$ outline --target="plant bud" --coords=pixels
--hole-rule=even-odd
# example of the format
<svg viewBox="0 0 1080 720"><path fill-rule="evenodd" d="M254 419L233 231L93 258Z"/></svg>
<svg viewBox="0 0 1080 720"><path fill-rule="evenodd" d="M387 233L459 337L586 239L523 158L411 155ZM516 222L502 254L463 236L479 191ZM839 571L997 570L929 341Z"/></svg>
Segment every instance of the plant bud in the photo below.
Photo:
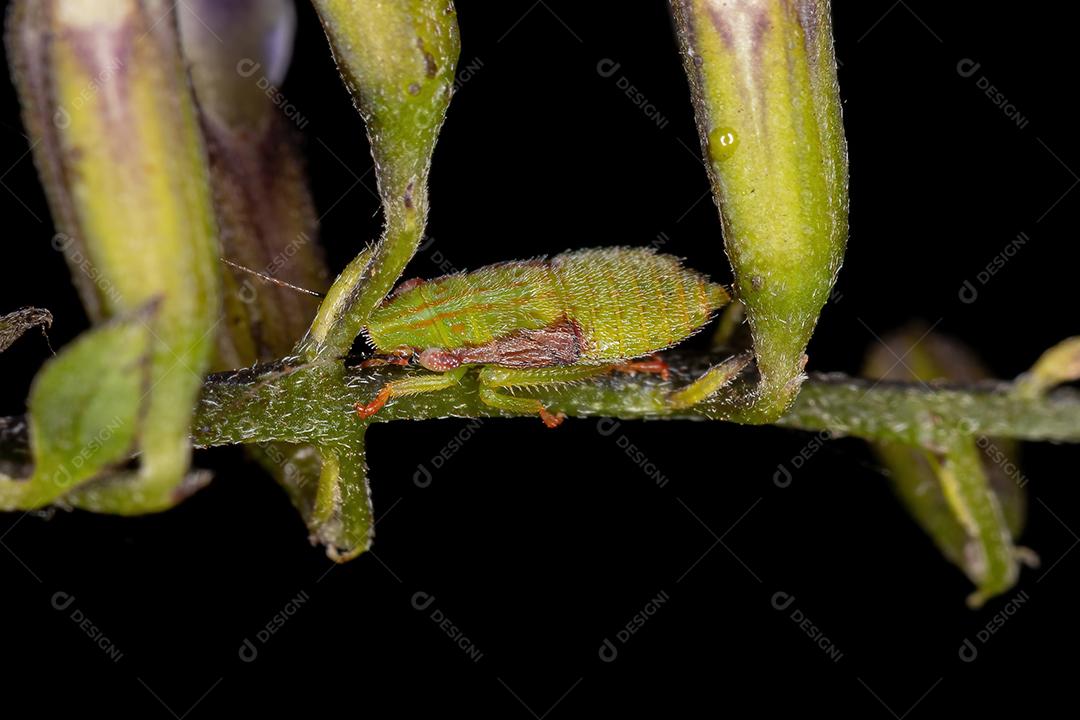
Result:
<svg viewBox="0 0 1080 720"><path fill-rule="evenodd" d="M715 199L720 207L726 250L734 270L737 299L745 304L761 379L745 421L770 423L790 407L804 378L805 349L840 268L847 239L847 154L842 122L828 0L670 0L696 111L697 124Z"/></svg>
<svg viewBox="0 0 1080 720"><path fill-rule="evenodd" d="M95 320L122 316L149 325L152 341L149 384L137 391L148 396L145 412L138 417L140 466L136 485L100 483L91 490L76 489L65 499L79 506L102 511L137 512L162 509L173 504L190 459L189 426L193 407L213 350L213 331L219 316L218 245L207 166L198 120L177 38L175 4L164 0L18 0L8 20L8 50L35 156L62 240L56 245L66 253L88 312ZM82 421L108 426L112 418L91 414ZM48 398L49 386L38 386L39 397ZM61 438L49 439L54 446L67 447Z"/></svg>

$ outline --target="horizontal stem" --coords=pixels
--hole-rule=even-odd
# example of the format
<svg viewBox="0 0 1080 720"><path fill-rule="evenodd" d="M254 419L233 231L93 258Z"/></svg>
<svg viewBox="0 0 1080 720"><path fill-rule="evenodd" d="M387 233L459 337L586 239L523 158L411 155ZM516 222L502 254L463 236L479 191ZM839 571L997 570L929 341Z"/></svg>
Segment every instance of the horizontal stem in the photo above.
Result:
<svg viewBox="0 0 1080 720"><path fill-rule="evenodd" d="M963 387L875 382L834 374L811 374L792 410L775 424L792 429L942 448L958 433L1035 441L1080 442L1080 392L1065 388L1041 397L1019 397L1010 383L995 382ZM332 362L290 364L285 362L208 377L194 418L193 441L200 447L273 441L335 445L351 442L363 426L353 409L356 401L369 401L386 382L425 370L392 367L352 368ZM683 355L672 357L672 383L650 375L610 375L575 384L532 392L551 409L575 417L612 417L622 419L737 420L742 411L738 399L755 386L756 378L746 377L714 397L688 409L674 409L667 404L669 391L700 375L717 357ZM475 374L468 375L461 385L434 393L394 398L370 422L447 418L512 417L511 413L487 406L478 399ZM0 461L23 463L27 458L27 426L16 418L0 419Z"/></svg>
<svg viewBox="0 0 1080 720"><path fill-rule="evenodd" d="M1063 442L1080 442L1080 393L1066 389L1038 398L1018 398L1011 384L998 382L962 387L880 383L837 375L811 375L792 410L776 424L788 428L916 444L926 447L944 447L956 433ZM334 362L255 369L214 376L208 380L197 413L193 439L201 446L272 441L323 443L345 441L356 432L361 423L352 408L357 401L369 401L385 383L423 370L396 368L343 368ZM717 357L684 355L668 358L673 367L671 383L650 375L609 375L576 384L522 392L541 399L553 411L561 411L572 417L616 417L622 419L717 420L737 421L744 409L739 400L754 387L754 378L745 378L710 399L688 409L675 409L666 404L669 391L700 375ZM513 415L481 403L473 373L460 385L434 393L396 398L371 419L375 422L461 417L509 417Z"/></svg>

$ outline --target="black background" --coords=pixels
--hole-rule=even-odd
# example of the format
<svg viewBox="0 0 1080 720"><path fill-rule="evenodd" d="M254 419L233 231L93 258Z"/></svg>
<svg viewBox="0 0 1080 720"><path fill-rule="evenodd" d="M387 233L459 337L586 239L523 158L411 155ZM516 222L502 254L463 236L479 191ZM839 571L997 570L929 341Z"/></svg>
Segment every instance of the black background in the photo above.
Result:
<svg viewBox="0 0 1080 720"><path fill-rule="evenodd" d="M214 485L165 515L127 519L72 513L0 517L0 601L4 702L30 701L47 716L91 710L148 718L217 716L227 711L320 713L337 707L368 716L465 712L511 718L651 711L695 716L745 706L770 714L825 711L869 717L930 717L956 707L975 714L1016 709L1038 715L1071 702L1078 628L1073 578L1080 567L1076 449L1037 444L1024 448L1032 509L1024 543L1042 554L1043 569L1024 572L1016 591L976 612L965 608L966 580L940 558L896 501L866 448L854 439L828 443L781 489L773 473L808 446L808 434L711 424L624 423L609 437L592 421L568 421L557 432L523 421L451 421L375 426L368 435L374 499L382 516L374 552L338 568L313 546L281 490L236 448L203 452L197 460L217 473ZM1073 248L1080 192L1072 191L1080 161L1073 104L1075 22L1054 4L992 13L985 3L875 0L834 4L836 38L851 160L851 241L836 300L826 308L810 351L812 369L855 372L877 336L917 317L973 345L1002 378L1022 372L1046 346L1078 331ZM434 160L430 233L436 240L409 268L417 275L587 246L650 243L663 232L669 251L730 282L665 2L458 1L463 67L474 67L452 104ZM335 270L379 231L380 221L364 130L340 84L314 14L303 6L296 60L283 91L304 116L314 194L325 217L322 234ZM0 311L33 304L55 311L51 341L59 348L86 325L61 257L48 246L52 231L9 83L0 83L4 272ZM4 354L1 414L20 414L33 371L49 353L33 334ZM1021 231L1032 240L966 305L957 292ZM468 439L422 489L413 474L459 435ZM69 618L77 608L123 653L115 663ZM976 635L1017 591L1029 598L985 644ZM615 634L661 592L670 599L623 645ZM798 608L843 654L835 662L789 617ZM985 75L1028 121L1020 128L976 86ZM441 611L483 654L474 662L430 617ZM632 441L669 482L660 488L619 446ZM624 75L666 121L661 128L617 87ZM265 644L256 635L296 597L307 598ZM769 600L780 590L796 597L788 611L776 611ZM597 652L607 637L619 647L615 662L602 662ZM980 649L974 663L958 658L966 638ZM76 597L66 612L50 604L57 591ZM956 72L965 57L982 64L972 78ZM436 597L424 612L410 602L419 591ZM253 663L238 657L246 638L258 647ZM621 64L612 78L596 72L604 58Z"/></svg>

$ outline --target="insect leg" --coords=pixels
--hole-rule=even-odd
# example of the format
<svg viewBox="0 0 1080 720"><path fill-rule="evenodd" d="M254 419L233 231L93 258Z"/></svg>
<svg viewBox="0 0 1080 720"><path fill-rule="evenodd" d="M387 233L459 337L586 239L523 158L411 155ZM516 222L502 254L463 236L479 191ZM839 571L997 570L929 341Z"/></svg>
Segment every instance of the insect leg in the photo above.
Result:
<svg viewBox="0 0 1080 720"><path fill-rule="evenodd" d="M378 355L367 359L359 363L358 367L363 368L376 367L388 365L407 366L410 364L413 353L411 349L402 348L398 350L392 351L384 355Z"/></svg>
<svg viewBox="0 0 1080 720"><path fill-rule="evenodd" d="M615 371L629 374L638 373L652 373L659 374L664 381L668 380L670 373L670 367L664 360L657 355L653 355L640 360L633 360L620 363L614 367Z"/></svg>
<svg viewBox="0 0 1080 720"><path fill-rule="evenodd" d="M354 406L359 417L363 419L370 418L380 410L392 397L406 395L440 391L458 384L468 370L469 366L463 366L444 373L426 373L390 382L383 386L374 399L367 403L357 402Z"/></svg>
<svg viewBox="0 0 1080 720"><path fill-rule="evenodd" d="M668 405L677 409L690 407L706 399L721 389L733 380L750 362L752 357L751 353L748 352L733 356L714 366L707 371L699 378L680 390L672 392L668 397Z"/></svg>
<svg viewBox="0 0 1080 720"><path fill-rule="evenodd" d="M538 413L546 426L550 428L557 427L565 417L563 413L553 414L537 399L515 397L511 395L499 392L497 388L532 387L543 385L567 383L584 379L610 371L611 365L580 365L578 366L561 366L542 368L505 368L494 366L485 366L480 373L480 397L484 403L497 408L521 414Z"/></svg>

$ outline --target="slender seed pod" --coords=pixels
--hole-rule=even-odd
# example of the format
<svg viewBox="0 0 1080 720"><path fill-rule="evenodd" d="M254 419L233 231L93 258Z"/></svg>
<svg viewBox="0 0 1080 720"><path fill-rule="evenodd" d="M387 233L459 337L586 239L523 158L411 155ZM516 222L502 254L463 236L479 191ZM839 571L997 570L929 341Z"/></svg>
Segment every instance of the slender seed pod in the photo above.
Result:
<svg viewBox="0 0 1080 720"><path fill-rule="evenodd" d="M715 199L721 211L726 250L735 273L737 298L745 304L761 380L744 420L751 422L771 422L790 406L804 378L805 349L840 268L847 239L847 156L841 116L828 0L670 0L691 88L698 128Z"/></svg>
<svg viewBox="0 0 1080 720"><path fill-rule="evenodd" d="M1026 506L1025 478L1018 468L1016 442L973 436L961 426L943 447L929 448L893 442L875 442L874 448L890 476L894 490L915 519L947 559L962 570L978 589L967 600L975 607L1012 587L1017 579L1020 562L1033 558L1031 552L1015 546L1014 540L1023 529ZM978 360L965 346L917 326L888 337L869 354L865 375L880 380L911 382L932 382L939 379L970 384L989 377Z"/></svg>
<svg viewBox="0 0 1080 720"><path fill-rule="evenodd" d="M186 0L187 10L178 14L181 36L207 143L223 257L292 285L323 291L328 279L318 245L316 213L308 187L298 137L308 120L279 91L290 64L296 27L295 0ZM230 266L223 267L225 320L218 330L218 361L214 369L232 369L287 356L304 334L317 308L317 300L280 285L259 281Z"/></svg>

